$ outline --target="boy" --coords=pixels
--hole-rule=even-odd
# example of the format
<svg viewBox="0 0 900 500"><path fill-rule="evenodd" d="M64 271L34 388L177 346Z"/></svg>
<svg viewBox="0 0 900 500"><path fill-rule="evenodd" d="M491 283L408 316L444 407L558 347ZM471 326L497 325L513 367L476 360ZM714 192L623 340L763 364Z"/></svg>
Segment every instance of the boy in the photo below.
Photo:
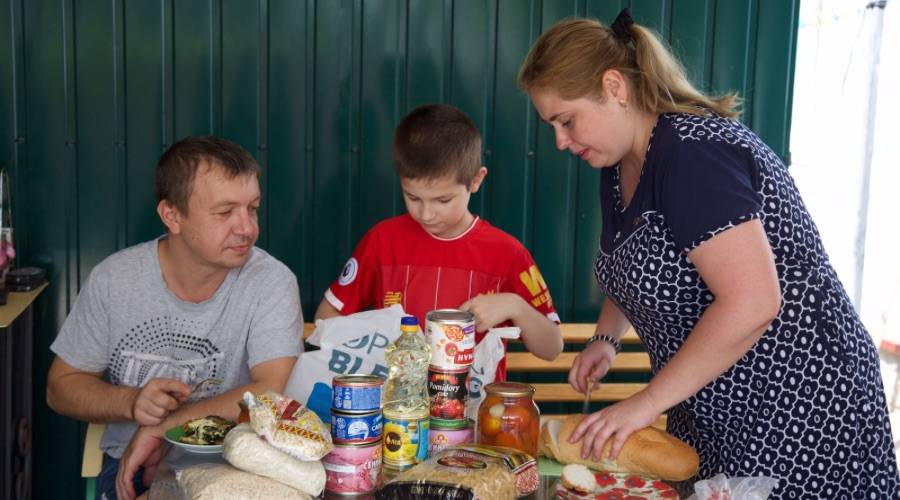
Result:
<svg viewBox="0 0 900 500"><path fill-rule="evenodd" d="M461 110L447 105L433 104L418 107L403 118L395 131L393 154L408 213L382 221L367 232L344 267L340 276L328 289L316 312L317 319L399 304L423 324L428 311L444 308L457 308L471 312L475 316L476 341L480 342L488 329L509 322L521 328L523 341L529 352L551 361L561 352L563 345L558 318L545 283L530 253L516 239L469 212L467 206L472 193L477 192L488 171L481 163L481 138L476 126ZM505 380L505 358L497 368L496 380Z"/></svg>

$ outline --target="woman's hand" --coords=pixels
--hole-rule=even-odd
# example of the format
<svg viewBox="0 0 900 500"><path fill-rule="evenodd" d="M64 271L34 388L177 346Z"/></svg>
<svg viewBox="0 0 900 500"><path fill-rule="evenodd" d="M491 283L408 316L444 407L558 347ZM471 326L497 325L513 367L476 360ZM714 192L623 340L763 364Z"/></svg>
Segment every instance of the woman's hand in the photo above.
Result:
<svg viewBox="0 0 900 500"><path fill-rule="evenodd" d="M612 365L616 352L614 347L609 343L602 341L596 341L587 346L582 352L577 355L572 367L569 372L568 380L573 389L583 393L588 390L587 381L588 377L593 381L599 381L609 370Z"/></svg>
<svg viewBox="0 0 900 500"><path fill-rule="evenodd" d="M603 448L608 439L613 439L608 457L611 461L616 459L628 437L634 432L651 425L659 418L663 410L658 408L646 390L643 390L620 402L605 408L586 417L581 421L569 438L569 442L573 444L582 439L582 449L581 458L586 459L590 454L596 462L600 460Z"/></svg>

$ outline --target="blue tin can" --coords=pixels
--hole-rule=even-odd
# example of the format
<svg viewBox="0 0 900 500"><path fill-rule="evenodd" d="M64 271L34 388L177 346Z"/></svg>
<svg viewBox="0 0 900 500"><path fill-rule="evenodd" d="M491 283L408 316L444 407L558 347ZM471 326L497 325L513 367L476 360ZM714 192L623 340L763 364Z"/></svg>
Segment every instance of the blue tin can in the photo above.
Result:
<svg viewBox="0 0 900 500"><path fill-rule="evenodd" d="M365 413L350 413L331 410L331 427L333 442L340 444L364 444L381 440L383 428L383 419L381 410Z"/></svg>
<svg viewBox="0 0 900 500"><path fill-rule="evenodd" d="M333 409L342 412L369 412L381 409L382 399L382 391L385 381L383 377L373 375L351 374L333 377L332 386L333 393L332 404Z"/></svg>

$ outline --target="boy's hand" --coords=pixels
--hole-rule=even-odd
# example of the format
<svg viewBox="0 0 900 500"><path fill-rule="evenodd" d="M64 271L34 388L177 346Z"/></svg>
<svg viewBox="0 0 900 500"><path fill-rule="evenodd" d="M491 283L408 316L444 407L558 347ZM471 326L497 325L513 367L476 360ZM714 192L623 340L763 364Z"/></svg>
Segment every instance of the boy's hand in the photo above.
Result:
<svg viewBox="0 0 900 500"><path fill-rule="evenodd" d="M512 293L498 293L500 294L479 295L467 301L460 306L461 310L468 311L474 315L476 331L483 332L518 316L523 307L529 307L519 295Z"/></svg>

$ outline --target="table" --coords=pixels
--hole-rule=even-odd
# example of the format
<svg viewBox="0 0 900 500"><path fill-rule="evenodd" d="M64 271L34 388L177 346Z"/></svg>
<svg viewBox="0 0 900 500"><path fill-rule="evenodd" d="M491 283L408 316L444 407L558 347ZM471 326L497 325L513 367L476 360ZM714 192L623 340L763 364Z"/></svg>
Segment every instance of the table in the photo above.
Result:
<svg viewBox="0 0 900 500"><path fill-rule="evenodd" d="M192 465L207 463L228 463L218 454L190 454L178 448L173 447L167 454L163 465L159 470L151 488L150 497L154 500L183 500L183 496L175 478L175 471L181 470ZM524 498L528 500L550 500L555 489L555 484L558 477L558 467L554 467L551 462L541 459L539 463L540 479L540 487L535 493ZM345 496L332 496L325 493L319 497L326 500L333 498L347 499ZM355 500L365 500L374 499L374 495L370 496L364 495L353 497Z"/></svg>
<svg viewBox="0 0 900 500"><path fill-rule="evenodd" d="M31 482L32 460L31 452L33 371L32 366L33 339L32 330L33 322L32 303L46 287L46 283L28 292L9 292L7 304L0 306L0 499L26 499L31 497Z"/></svg>

